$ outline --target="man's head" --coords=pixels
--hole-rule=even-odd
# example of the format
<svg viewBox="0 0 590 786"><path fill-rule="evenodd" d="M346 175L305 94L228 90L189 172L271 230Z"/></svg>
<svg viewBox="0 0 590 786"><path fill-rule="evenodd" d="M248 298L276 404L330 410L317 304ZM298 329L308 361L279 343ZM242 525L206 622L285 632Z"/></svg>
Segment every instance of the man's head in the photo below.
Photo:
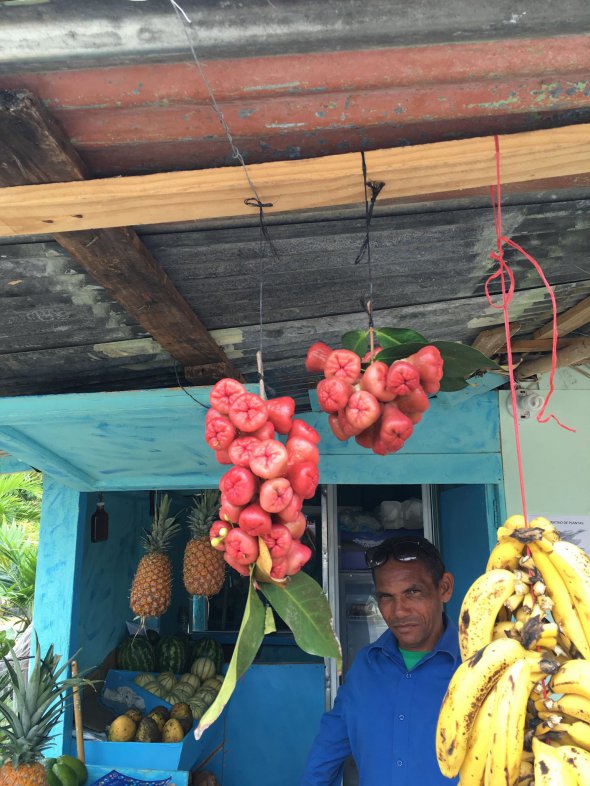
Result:
<svg viewBox="0 0 590 786"><path fill-rule="evenodd" d="M436 548L424 538L417 537L407 539L391 538L366 553L366 560L373 573L378 603L382 616L402 649L414 651L430 651L443 633L443 605L451 598L453 587L453 576L445 570L440 554Z"/></svg>

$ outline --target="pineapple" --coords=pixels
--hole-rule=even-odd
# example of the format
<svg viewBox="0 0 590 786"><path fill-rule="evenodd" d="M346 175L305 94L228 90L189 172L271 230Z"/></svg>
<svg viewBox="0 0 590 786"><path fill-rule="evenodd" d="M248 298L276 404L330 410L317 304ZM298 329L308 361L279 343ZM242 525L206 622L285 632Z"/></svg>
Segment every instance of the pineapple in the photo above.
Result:
<svg viewBox="0 0 590 786"><path fill-rule="evenodd" d="M223 585L225 572L225 563L222 552L215 550L211 545L209 539L209 533L212 523L216 520L220 502L220 494L215 490L205 490L198 497L194 497L194 506L189 515L188 522L192 538L187 544L184 555L183 574L184 584L188 593L192 595L211 596L217 594Z"/></svg>
<svg viewBox="0 0 590 786"><path fill-rule="evenodd" d="M176 516L169 518L170 499L166 494L157 509L152 523L151 530L146 532L142 540L143 545L146 552L140 561L131 587L130 606L135 615L143 620L149 616L157 617L165 613L169 606L171 598L172 570L170 558L166 553L171 545L171 539L180 531Z"/></svg>
<svg viewBox="0 0 590 786"><path fill-rule="evenodd" d="M65 707L65 694L71 687L89 684L87 680L78 677L66 678L63 674L73 659L59 666L59 656L54 656L52 644L42 659L38 641L36 641L34 663L27 681L28 658L23 667L12 649L3 659L6 669L0 678L0 715L2 719L0 742L0 786L48 786L43 761L45 748L50 744L53 730L60 720Z"/></svg>

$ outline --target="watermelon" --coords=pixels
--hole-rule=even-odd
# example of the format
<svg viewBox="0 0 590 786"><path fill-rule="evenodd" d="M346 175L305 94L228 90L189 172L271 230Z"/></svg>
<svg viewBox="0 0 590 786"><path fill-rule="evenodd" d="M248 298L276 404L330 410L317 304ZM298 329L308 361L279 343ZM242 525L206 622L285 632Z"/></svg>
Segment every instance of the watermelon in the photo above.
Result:
<svg viewBox="0 0 590 786"><path fill-rule="evenodd" d="M224 660L223 650L221 645L216 639L205 637L197 640L193 648L191 658L192 663L198 658L205 657L210 658L215 664L216 672L221 672Z"/></svg>
<svg viewBox="0 0 590 786"><path fill-rule="evenodd" d="M121 644L117 651L117 664L120 669L142 672L151 672L155 671L155 655L153 647L145 637L137 636L126 638Z"/></svg>
<svg viewBox="0 0 590 786"><path fill-rule="evenodd" d="M183 638L176 636L167 636L161 638L155 648L156 664L157 671L172 672L176 674L184 672L188 655L187 646Z"/></svg>

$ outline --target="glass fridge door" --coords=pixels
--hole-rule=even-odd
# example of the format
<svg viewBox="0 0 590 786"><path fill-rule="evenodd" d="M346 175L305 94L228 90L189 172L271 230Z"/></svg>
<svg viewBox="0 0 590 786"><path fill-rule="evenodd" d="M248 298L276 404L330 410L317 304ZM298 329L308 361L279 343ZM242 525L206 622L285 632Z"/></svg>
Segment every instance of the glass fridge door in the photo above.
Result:
<svg viewBox="0 0 590 786"><path fill-rule="evenodd" d="M353 572L340 573L340 620L341 640L343 652L343 669L345 673L351 665L358 651L375 640L384 633L387 627L379 611L374 593L374 586L370 571L357 571Z"/></svg>

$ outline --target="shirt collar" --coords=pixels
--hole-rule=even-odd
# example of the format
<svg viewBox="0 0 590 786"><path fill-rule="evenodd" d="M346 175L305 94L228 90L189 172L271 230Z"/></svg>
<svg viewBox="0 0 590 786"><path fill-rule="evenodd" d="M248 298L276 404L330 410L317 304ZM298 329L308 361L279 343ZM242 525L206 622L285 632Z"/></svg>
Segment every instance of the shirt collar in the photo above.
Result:
<svg viewBox="0 0 590 786"><path fill-rule="evenodd" d="M458 639L458 633L456 628L447 615L443 613L444 628L443 633L430 654L432 657L435 653L442 652L448 654L452 659L455 666L460 665L461 661ZM381 649L397 658L401 658L397 640L388 628L375 642L369 645L369 652L377 649Z"/></svg>

